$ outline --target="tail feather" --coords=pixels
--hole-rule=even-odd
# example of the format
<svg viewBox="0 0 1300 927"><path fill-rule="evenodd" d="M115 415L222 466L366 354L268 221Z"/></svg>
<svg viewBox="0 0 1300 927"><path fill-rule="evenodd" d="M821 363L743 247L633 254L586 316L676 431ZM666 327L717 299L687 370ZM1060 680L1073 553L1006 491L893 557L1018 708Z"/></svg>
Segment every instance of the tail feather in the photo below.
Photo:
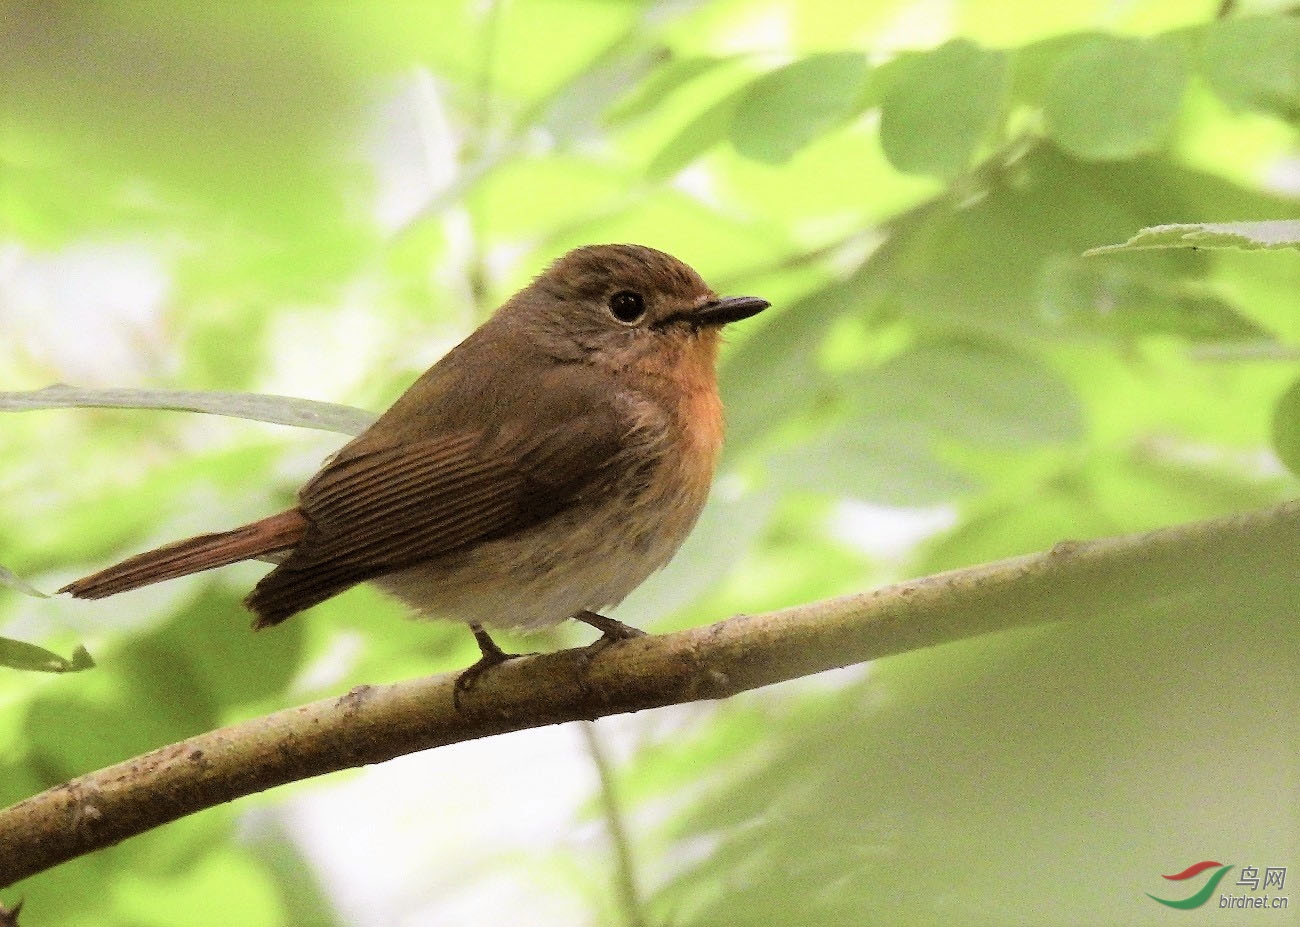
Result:
<svg viewBox="0 0 1300 927"><path fill-rule="evenodd" d="M278 567L263 577L246 598L243 605L255 614L253 629L259 630L276 625L298 613L332 597L356 584L357 579L325 584L302 583L294 571Z"/></svg>
<svg viewBox="0 0 1300 927"><path fill-rule="evenodd" d="M224 532L203 535L173 543L136 556L65 586L58 592L67 592L79 598L99 599L154 583L288 549L296 545L306 533L308 521L298 509L291 510Z"/></svg>

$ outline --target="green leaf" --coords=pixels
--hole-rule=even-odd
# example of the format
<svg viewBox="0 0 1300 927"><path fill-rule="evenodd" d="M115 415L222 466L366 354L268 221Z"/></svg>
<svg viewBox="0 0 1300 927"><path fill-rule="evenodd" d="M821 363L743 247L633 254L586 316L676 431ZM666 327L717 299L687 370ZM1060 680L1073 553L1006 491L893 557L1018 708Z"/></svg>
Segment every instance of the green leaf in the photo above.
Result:
<svg viewBox="0 0 1300 927"><path fill-rule="evenodd" d="M1293 206L1284 199L1251 191L1202 171L1194 171L1166 159L1140 159L1130 162L1091 162L1071 158L1054 146L1046 143L1015 162L1013 181L993 185L981 200L927 216L920 222L897 222L900 258L874 268L873 278L885 293L883 312L896 311L931 325L939 322L984 332L998 340L1010 329L1042 334L1051 319L1039 301L1045 293L1043 271L1046 261L1077 256L1096 243L1121 240L1133 230L1200 207L1209 218L1277 214ZM1170 286L1187 285L1218 269L1208 256L1187 250L1167 250L1143 257L1142 270L1165 278ZM1263 318L1252 303L1252 317ZM1053 336L1060 336L1060 326L1052 326Z"/></svg>
<svg viewBox="0 0 1300 927"><path fill-rule="evenodd" d="M864 56L854 51L813 55L759 77L746 89L735 111L731 126L731 140L740 154L766 163L777 164L787 161L800 149L841 122L856 110L869 74L869 66Z"/></svg>
<svg viewBox="0 0 1300 927"><path fill-rule="evenodd" d="M732 455L769 437L775 425L807 415L827 385L827 379L818 366L817 352L824 338L827 326L837 315L858 307L852 299L855 289L840 282L797 300L764 323L762 330L737 348L727 359L720 372L720 387L726 411L727 433L726 453ZM780 384L780 388L769 388L766 384Z"/></svg>
<svg viewBox="0 0 1300 927"><path fill-rule="evenodd" d="M1004 52L985 50L964 38L951 41L932 52L903 59L901 70L882 99L880 138L884 153L894 167L903 172L952 178L965 170L1004 112L1009 84L1008 56Z"/></svg>
<svg viewBox="0 0 1300 927"><path fill-rule="evenodd" d="M1083 253L1090 255L1121 251L1174 248L1237 248L1245 250L1278 249L1285 248L1300 249L1300 220L1273 220L1253 222L1165 224L1144 228L1124 243L1094 247Z"/></svg>
<svg viewBox="0 0 1300 927"><path fill-rule="evenodd" d="M653 180L662 180L677 173L728 135L734 113L747 88L743 87L726 95L688 122L659 152L651 161L646 170L647 176Z"/></svg>
<svg viewBox="0 0 1300 927"><path fill-rule="evenodd" d="M308 622L287 622L268 633L254 635L249 629L249 615L241 606L242 589L235 593L223 584L213 582L169 621L135 642L135 650L121 658L135 657L140 665L138 673L147 673L156 655L182 654L187 657L186 669L192 676L191 682L207 693L221 707L240 705L281 695L300 671Z"/></svg>
<svg viewBox="0 0 1300 927"><path fill-rule="evenodd" d="M1017 448L1067 442L1082 436L1083 414L1071 385L1046 365L1003 347L953 342L923 345L894 358L862 376L857 387L860 404L855 417L860 428L869 431L883 424L903 424L936 440L949 440L992 447Z"/></svg>
<svg viewBox="0 0 1300 927"><path fill-rule="evenodd" d="M1053 72L1061 60L1082 46L1099 38L1107 38L1105 33L1088 31L1056 35L1019 47L1011 52L1011 73L1010 96L1014 102L1035 106L1040 105Z"/></svg>
<svg viewBox="0 0 1300 927"><path fill-rule="evenodd" d="M1238 19L1219 20L1209 26L1201 59L1202 70L1215 92L1235 107L1270 112L1290 120L1300 119L1300 20L1287 16L1262 16Z"/></svg>
<svg viewBox="0 0 1300 927"><path fill-rule="evenodd" d="M612 52L600 57L581 73L566 83L562 89L546 101L543 111L527 121L532 125L545 129L561 142L595 134L602 128L603 114L625 88L633 85L655 71L664 53L660 47L633 54L620 53L617 45Z"/></svg>
<svg viewBox="0 0 1300 927"><path fill-rule="evenodd" d="M126 646L115 652L105 671L79 677L65 686L45 687L30 701L23 719L24 739L43 774L55 781L94 770L219 726L222 711L195 665L199 655L153 647L150 641L127 640Z"/></svg>
<svg viewBox="0 0 1300 927"><path fill-rule="evenodd" d="M1146 272L1116 261L1094 262L1072 257L1049 258L1043 265L1039 301L1046 317L1069 327L1114 336L1173 335L1200 342L1233 341L1267 338L1268 332L1226 300L1198 288L1163 275Z"/></svg>
<svg viewBox="0 0 1300 927"><path fill-rule="evenodd" d="M820 436L774 458L772 469L783 487L904 505L928 504L948 500L974 489L975 481L946 458L949 444L1015 450L1076 440L1083 432L1082 410L1071 384L1043 364L1002 347L952 342L928 344L909 350L854 378L846 391L850 406L846 419Z"/></svg>
<svg viewBox="0 0 1300 927"><path fill-rule="evenodd" d="M1279 399L1273 412L1272 427L1272 444L1279 458L1293 474L1300 475L1300 380L1296 380Z"/></svg>
<svg viewBox="0 0 1300 927"><path fill-rule="evenodd" d="M1066 54L1054 68L1046 86L1043 107L1048 135L1068 152L1090 160L1123 160L1160 149L1181 107L1187 72L1181 49L1170 43L1099 36Z"/></svg>
<svg viewBox="0 0 1300 927"><path fill-rule="evenodd" d="M89 652L83 645L78 645L74 650L70 659L70 668L75 671L79 671L93 668L96 664Z"/></svg>
<svg viewBox="0 0 1300 927"><path fill-rule="evenodd" d="M667 97L699 78L737 60L735 56L722 57L693 57L673 59L659 67L631 93L607 110L605 121L612 128L633 122L649 113Z"/></svg>
<svg viewBox="0 0 1300 927"><path fill-rule="evenodd" d="M78 672L95 666L94 660L83 646L77 646L69 659L33 644L0 636L0 666L21 670L56 673Z"/></svg>
<svg viewBox="0 0 1300 927"><path fill-rule="evenodd" d="M863 675L840 677L840 686L808 687L767 714L760 748L695 781L698 790L668 826L677 853L708 843L649 897L650 920L688 927L923 925L950 923L1007 924L1017 919L1003 896L988 889L1003 876L1006 846L1022 847L1066 888L1043 888L1041 925L1092 923L1091 911L1149 900L1115 902L1115 860L1131 853L1136 878L1154 888L1164 870L1140 862L1131 834L1152 819L1177 820L1198 841L1212 842L1224 825L1206 811L1263 822L1295 769L1293 743L1276 743L1242 756L1240 719L1290 689L1300 632L1289 609L1298 585L1241 574L1230 562L1212 575L1190 577L1185 598L1128 606L1096 601L1096 619L1002 634L876 661ZM1251 827L1250 839L1286 848L1294 830L1284 821ZM1095 821L1086 852L1061 839L1060 830ZM1070 590L1083 604L1095 601L1088 582ZM1030 523L1037 522L1034 497L1018 505ZM1235 661L1259 661L1259 675L1243 674ZM1258 786L1224 790L1225 780ZM1022 608L1043 607L1028 597ZM1207 765L1207 749L1220 760Z"/></svg>
<svg viewBox="0 0 1300 927"><path fill-rule="evenodd" d="M28 392L0 392L0 411L24 411L42 409L86 407L155 409L209 413L245 419L357 435L376 419L373 413L343 405L282 396L233 392L133 389L101 389L79 388L59 384Z"/></svg>
<svg viewBox="0 0 1300 927"><path fill-rule="evenodd" d="M787 451L772 455L770 470L779 489L812 492L829 497L846 497L902 506L932 504L950 500L977 488L973 479L936 455L932 435L903 423L888 423L866 427L856 421L836 427Z"/></svg>

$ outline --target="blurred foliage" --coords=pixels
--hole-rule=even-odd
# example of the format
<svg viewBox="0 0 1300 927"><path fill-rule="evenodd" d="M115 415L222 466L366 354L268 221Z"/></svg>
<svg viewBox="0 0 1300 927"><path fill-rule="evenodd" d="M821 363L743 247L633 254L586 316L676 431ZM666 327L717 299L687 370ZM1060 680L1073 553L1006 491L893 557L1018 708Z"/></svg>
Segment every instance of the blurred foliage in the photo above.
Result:
<svg viewBox="0 0 1300 927"><path fill-rule="evenodd" d="M1101 254L1115 251L1173 247L1239 248L1244 249L1300 248L1300 220L1282 220L1269 222L1210 223L1170 224L1143 229L1126 242L1115 245L1106 245L1090 250L1089 254Z"/></svg>
<svg viewBox="0 0 1300 927"><path fill-rule="evenodd" d="M988 0L955 3L524 0L424 4L9 2L0 22L0 391L54 384L273 392L378 409L553 256L590 241L636 240L682 256L723 292L763 294L775 308L734 333L722 369L731 438L715 499L681 555L618 610L624 621L664 630L1093 537L1220 514L1294 496L1297 459L1300 253L1130 249L1083 257L1153 225L1293 221L1300 209L1300 18L1283 4ZM651 922L682 924L1142 923L1166 914L1142 894L1195 858L1293 865L1297 627L1289 588L1244 588L1227 565L1176 602L917 653L716 705L687 732L652 727L618 777L640 825L633 834ZM252 637L237 602L259 570L249 564L95 604L31 598L0 588L0 635L56 656L84 640L100 666L61 676L0 670L0 803L218 724L369 682L466 665L474 647L461 628L405 622L393 602L359 588L274 631ZM6 413L0 423L0 563L46 590L114 557L272 512L339 442L310 433L169 411ZM24 925L339 924L328 889L264 801L210 811L24 882ZM889 522L848 518L865 512L938 515L946 527L918 546L860 543ZM535 847L553 892L592 899L590 867L563 865ZM264 825L253 835L237 825L250 806ZM567 627L528 649L576 640ZM617 909L604 895L591 920Z"/></svg>

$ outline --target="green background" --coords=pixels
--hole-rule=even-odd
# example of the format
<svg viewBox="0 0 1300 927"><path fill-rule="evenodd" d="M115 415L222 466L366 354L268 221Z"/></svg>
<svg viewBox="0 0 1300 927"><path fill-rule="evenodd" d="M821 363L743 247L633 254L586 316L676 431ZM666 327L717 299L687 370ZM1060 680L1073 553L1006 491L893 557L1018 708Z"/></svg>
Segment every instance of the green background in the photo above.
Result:
<svg viewBox="0 0 1300 927"><path fill-rule="evenodd" d="M730 332L721 370L730 440L710 509L678 558L614 614L651 631L691 626L1097 536L1136 531L1270 504L1296 495L1298 372L1300 253L1175 250L1081 256L1155 223L1296 218L1300 213L1300 17L1280 4L1195 2L631 2L491 0L479 3L0 3L0 391L70 384L275 392L378 409L551 259L581 243L635 240L690 262L721 292L765 295L775 308ZM567 823L465 862L432 819L401 822L411 841L382 886L319 859L354 828L392 829L395 804L366 804L359 787L386 788L383 775L344 774L212 810L31 879L2 896L26 899L23 925L592 923L742 925L1215 923L1217 907L1172 913L1145 896L1182 897L1201 885L1160 879L1202 859L1258 868L1300 865L1297 796L1300 641L1292 589L1255 589L1225 567L1173 600L924 651L711 704L600 723L629 835L640 901L620 897L588 750L576 735L549 741L565 758L527 769L528 734L440 763L409 794L460 789L464 831L491 848L496 823L569 802ZM246 564L93 604L0 593L0 634L67 652L84 642L99 667L63 676L0 668L0 804L213 726L371 683L463 667L476 652L463 627L406 622L398 605L362 587L257 637L237 604L261 568ZM317 432L165 411L36 411L0 417L0 563L44 590L147 546L274 512L341 440ZM587 641L568 627L508 645L533 650ZM498 771L476 789L459 762ZM358 819L328 827L332 797Z"/></svg>

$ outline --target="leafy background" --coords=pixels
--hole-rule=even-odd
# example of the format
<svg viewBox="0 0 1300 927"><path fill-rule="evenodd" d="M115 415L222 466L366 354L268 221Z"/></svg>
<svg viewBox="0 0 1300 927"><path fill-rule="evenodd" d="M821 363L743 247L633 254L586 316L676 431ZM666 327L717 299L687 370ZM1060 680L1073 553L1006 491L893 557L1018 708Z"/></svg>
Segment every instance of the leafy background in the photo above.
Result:
<svg viewBox="0 0 1300 927"><path fill-rule="evenodd" d="M716 2L8 3L0 26L0 390L69 384L276 392L379 409L551 258L580 243L635 240L679 254L723 292L763 294L776 308L733 332L722 370L731 437L713 503L683 553L616 613L652 631L686 626L1047 547L1059 540L1132 531L1269 504L1297 494L1282 460L1296 460L1300 258L1295 252L1157 251L1080 256L1156 223L1294 218L1300 208L1300 20L1284 3L725 0ZM626 827L635 892L621 891L591 744L567 727L454 747L212 810L22 883L23 924L1018 924L1164 923L1171 913L1145 896L1180 897L1161 877L1203 858L1258 868L1299 864L1296 590L1252 588L1226 564L1175 601L933 649L712 704L601 722L595 730ZM256 638L237 604L259 569L247 564L92 605L0 592L0 635L68 653L84 642L99 666L69 675L0 670L0 804L176 738L349 687L464 666L474 652L463 628L405 622L397 605L362 587ZM130 551L272 512L340 441L332 435L174 412L86 410L6 414L0 421L0 563L45 590ZM525 649L583 642L582 632L563 627ZM1209 924L1214 905L1178 917Z"/></svg>

